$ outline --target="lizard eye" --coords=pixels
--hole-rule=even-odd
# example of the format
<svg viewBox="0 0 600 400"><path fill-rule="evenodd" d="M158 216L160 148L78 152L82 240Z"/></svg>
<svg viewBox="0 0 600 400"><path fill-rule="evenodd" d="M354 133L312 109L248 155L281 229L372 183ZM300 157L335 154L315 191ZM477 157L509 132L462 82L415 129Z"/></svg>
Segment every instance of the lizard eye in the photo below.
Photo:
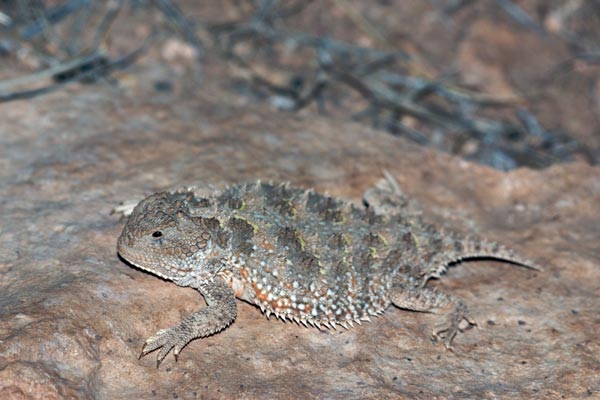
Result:
<svg viewBox="0 0 600 400"><path fill-rule="evenodd" d="M157 238L163 237L162 236L162 232L160 231L156 231L152 233L152 237Z"/></svg>

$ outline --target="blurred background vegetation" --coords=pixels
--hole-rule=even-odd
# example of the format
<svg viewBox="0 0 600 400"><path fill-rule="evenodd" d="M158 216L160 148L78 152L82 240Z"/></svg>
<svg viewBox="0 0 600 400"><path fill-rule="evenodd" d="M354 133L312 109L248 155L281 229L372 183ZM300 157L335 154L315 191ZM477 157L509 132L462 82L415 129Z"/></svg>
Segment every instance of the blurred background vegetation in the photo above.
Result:
<svg viewBox="0 0 600 400"><path fill-rule="evenodd" d="M245 101L263 103L277 112L314 113L331 118L354 120L397 136L503 170L521 167L543 168L558 162L581 160L596 165L600 158L600 0L478 0L390 0L368 1L336 0L234 0L210 2L158 0L76 0L54 1L32 0L0 1L0 102L24 101L75 85L108 85L125 88L132 74L159 93L186 96L212 79ZM155 62L167 66L156 74L142 67Z"/></svg>

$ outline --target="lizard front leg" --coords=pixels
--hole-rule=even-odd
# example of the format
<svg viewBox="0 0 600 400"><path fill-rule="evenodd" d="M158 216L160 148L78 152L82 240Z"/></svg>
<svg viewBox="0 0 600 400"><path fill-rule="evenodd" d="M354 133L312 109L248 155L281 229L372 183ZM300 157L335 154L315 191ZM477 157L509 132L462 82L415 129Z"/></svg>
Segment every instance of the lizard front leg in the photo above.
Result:
<svg viewBox="0 0 600 400"><path fill-rule="evenodd" d="M219 278L214 278L213 280L196 285L195 288L204 296L207 306L183 319L178 325L172 328L159 330L156 334L146 340L141 353L140 358L157 349L161 348L157 358L157 367L172 349L176 360L181 350L193 339L209 336L226 328L236 319L237 309L234 292L226 283Z"/></svg>

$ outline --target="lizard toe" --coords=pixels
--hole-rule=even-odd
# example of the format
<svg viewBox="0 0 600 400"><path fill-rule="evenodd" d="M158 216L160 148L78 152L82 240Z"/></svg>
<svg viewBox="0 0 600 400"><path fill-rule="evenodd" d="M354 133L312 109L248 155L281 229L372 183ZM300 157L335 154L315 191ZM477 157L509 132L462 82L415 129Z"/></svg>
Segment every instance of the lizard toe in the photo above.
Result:
<svg viewBox="0 0 600 400"><path fill-rule="evenodd" d="M158 365L176 345L180 344L182 340L181 334L175 327L170 329L164 329L160 330L154 335L146 340L146 341L142 348L140 358L160 348L157 358Z"/></svg>

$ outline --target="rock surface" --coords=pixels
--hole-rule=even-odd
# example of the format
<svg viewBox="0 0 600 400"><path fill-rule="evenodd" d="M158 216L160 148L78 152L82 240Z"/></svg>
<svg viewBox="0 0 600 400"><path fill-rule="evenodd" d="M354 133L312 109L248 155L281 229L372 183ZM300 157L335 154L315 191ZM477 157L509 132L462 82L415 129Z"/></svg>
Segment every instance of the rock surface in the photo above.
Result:
<svg viewBox="0 0 600 400"><path fill-rule="evenodd" d="M151 88L74 88L30 101L3 104L0 126L0 209L2 242L0 253L0 399L15 398L379 398L582 398L600 396L600 316L600 168L579 164L560 165L543 171L519 170L506 174L414 146L403 140L350 123L273 112L243 104L208 83L199 92L153 93ZM404 191L420 201L430 219L463 231L474 231L512 247L545 267L540 273L497 262L470 262L451 269L443 280L430 283L465 300L479 325L456 336L454 353L429 342L429 329L437 317L390 308L385 315L351 330L321 331L266 319L257 308L240 302L238 320L223 333L188 344L177 362L170 356L157 370L153 355L137 360L144 340L158 329L168 327L203 304L199 294L129 267L117 257L115 244L124 222L110 210L123 201L139 198L165 188L190 184L215 185L258 179L283 180L358 201L364 191L380 178L384 168L396 177Z"/></svg>

